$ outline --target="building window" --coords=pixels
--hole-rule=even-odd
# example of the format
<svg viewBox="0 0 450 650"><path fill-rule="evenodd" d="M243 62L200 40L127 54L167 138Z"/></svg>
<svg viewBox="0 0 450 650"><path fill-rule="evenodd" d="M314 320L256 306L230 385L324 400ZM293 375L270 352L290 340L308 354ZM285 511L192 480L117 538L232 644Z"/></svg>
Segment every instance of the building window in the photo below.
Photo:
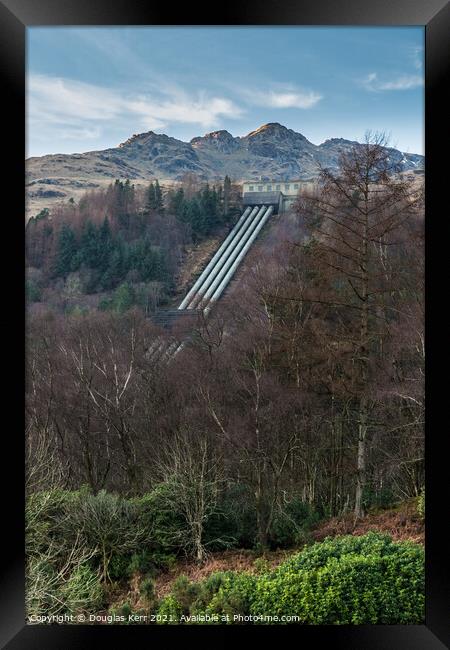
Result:
<svg viewBox="0 0 450 650"><path fill-rule="evenodd" d="M276 184L276 190L280 190L281 185L280 187L279 183L277 186Z"/></svg>
<svg viewBox="0 0 450 650"><path fill-rule="evenodd" d="M268 192L272 191L272 186L270 185L267 186L267 191L270 191Z"/></svg>
<svg viewBox="0 0 450 650"><path fill-rule="evenodd" d="M288 191L289 191L290 187L290 186L289 184L285 184L285 190Z"/></svg>
<svg viewBox="0 0 450 650"><path fill-rule="evenodd" d="M254 186L252 185L250 185L248 191L253 192L254 190Z"/></svg>
<svg viewBox="0 0 450 650"><path fill-rule="evenodd" d="M258 189L261 193L263 191L263 187L261 184L259 187L258 185Z"/></svg>
<svg viewBox="0 0 450 650"><path fill-rule="evenodd" d="M294 189L298 190L299 188L299 184L294 184Z"/></svg>

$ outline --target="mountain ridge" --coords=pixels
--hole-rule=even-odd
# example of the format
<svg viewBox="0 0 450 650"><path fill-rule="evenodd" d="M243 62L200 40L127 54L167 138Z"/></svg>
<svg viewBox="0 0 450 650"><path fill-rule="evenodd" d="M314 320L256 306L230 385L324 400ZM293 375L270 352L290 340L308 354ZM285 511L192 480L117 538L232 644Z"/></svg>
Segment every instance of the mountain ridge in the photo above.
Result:
<svg viewBox="0 0 450 650"><path fill-rule="evenodd" d="M152 131L134 134L116 147L73 154L53 154L28 158L26 162L26 179L27 213L31 214L35 211L72 197L76 199L88 189L103 187L117 178L128 178L137 184L148 182L154 177L165 183L180 181L186 173L194 173L203 181L219 181L227 175L236 181L265 179L276 180L300 179L307 180L317 177L321 165L336 171L340 154L354 146L355 142L341 138L331 138L318 145L313 144L304 135L277 122L269 122L243 136L234 136L225 129L210 132L186 142L165 134L159 134ZM424 157L418 154L405 153L393 148L388 148L393 162L398 164L403 171L423 173Z"/></svg>

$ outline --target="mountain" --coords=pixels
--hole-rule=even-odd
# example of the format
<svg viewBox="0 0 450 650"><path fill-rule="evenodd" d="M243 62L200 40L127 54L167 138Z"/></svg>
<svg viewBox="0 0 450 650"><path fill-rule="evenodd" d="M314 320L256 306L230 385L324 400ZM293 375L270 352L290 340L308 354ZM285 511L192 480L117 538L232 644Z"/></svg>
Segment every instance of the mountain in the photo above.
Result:
<svg viewBox="0 0 450 650"><path fill-rule="evenodd" d="M226 174L237 181L265 179L310 179L318 175L318 164L337 170L339 155L353 146L355 142L339 138L332 138L319 145L313 144L303 135L278 123L268 123L242 137L235 137L226 130L215 131L187 142L162 134L157 134L151 131L134 135L117 147L96 151L68 155L58 154L29 158L26 162L27 215L34 214L44 207L49 207L61 200L77 199L88 189L103 187L117 178L129 178L137 184L146 183L153 178L158 178L163 184L181 180L188 171L194 173L202 180L222 180ZM406 172L424 173L424 157L416 154L408 154L389 147L390 158Z"/></svg>

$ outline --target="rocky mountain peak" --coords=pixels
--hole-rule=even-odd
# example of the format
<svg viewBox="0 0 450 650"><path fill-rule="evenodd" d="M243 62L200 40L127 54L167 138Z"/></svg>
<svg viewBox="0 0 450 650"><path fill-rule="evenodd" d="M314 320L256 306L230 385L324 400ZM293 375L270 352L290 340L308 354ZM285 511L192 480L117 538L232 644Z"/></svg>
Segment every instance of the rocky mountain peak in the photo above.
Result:
<svg viewBox="0 0 450 650"><path fill-rule="evenodd" d="M295 147L304 147L313 146L303 135L276 122L265 124L248 134L242 139L247 145L249 149L258 148L262 146L271 148L276 147L288 148Z"/></svg>
<svg viewBox="0 0 450 650"><path fill-rule="evenodd" d="M219 131L215 131L205 134L205 136L203 137L214 139L223 139L225 140L234 139L232 135L226 130L217 130Z"/></svg>
<svg viewBox="0 0 450 650"><path fill-rule="evenodd" d="M316 147L311 143L301 134L280 124L275 122L265 124L250 133L242 139L244 146L253 154L274 160L282 164L289 164L291 161L300 159L304 154L308 152L312 155Z"/></svg>
<svg viewBox="0 0 450 650"><path fill-rule="evenodd" d="M119 144L117 147L122 148L134 143L141 142L149 137L156 135L153 131L149 131L142 133L138 134L134 134L129 138L125 141Z"/></svg>
<svg viewBox="0 0 450 650"><path fill-rule="evenodd" d="M138 147L152 145L156 143L161 143L180 142L175 139L165 134L159 134L152 131L149 131L138 134L135 134L122 143L118 145L119 149Z"/></svg>
<svg viewBox="0 0 450 650"><path fill-rule="evenodd" d="M290 130L286 127L276 122L271 123L267 123L261 126L257 129L247 134L247 138L254 136L258 134L270 135L289 132Z"/></svg>
<svg viewBox="0 0 450 650"><path fill-rule="evenodd" d="M190 140L190 144L195 148L200 147L212 147L223 153L230 153L240 147L239 138L235 138L226 130L219 130L207 133L203 136L196 137Z"/></svg>

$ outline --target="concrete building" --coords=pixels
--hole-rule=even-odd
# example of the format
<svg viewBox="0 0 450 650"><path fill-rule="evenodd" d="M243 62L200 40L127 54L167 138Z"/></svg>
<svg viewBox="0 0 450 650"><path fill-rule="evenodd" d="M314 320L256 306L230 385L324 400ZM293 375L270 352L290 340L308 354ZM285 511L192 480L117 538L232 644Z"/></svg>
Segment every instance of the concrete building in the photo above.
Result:
<svg viewBox="0 0 450 650"><path fill-rule="evenodd" d="M298 193L301 189L310 189L314 186L314 181L294 180L281 181L277 180L269 181L243 181L243 203L244 207L248 205L273 205L278 213L285 212L291 208L297 197Z"/></svg>

